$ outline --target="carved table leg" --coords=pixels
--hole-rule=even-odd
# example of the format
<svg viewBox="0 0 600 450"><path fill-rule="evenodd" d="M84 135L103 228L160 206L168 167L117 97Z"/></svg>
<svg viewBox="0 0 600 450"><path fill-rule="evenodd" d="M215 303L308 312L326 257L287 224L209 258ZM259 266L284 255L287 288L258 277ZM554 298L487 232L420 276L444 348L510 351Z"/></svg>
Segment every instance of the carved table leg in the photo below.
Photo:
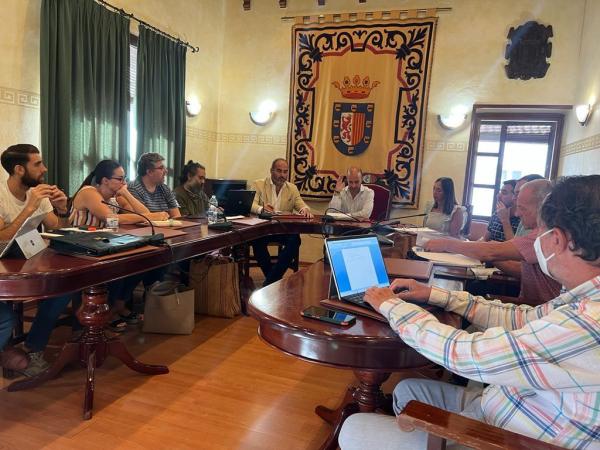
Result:
<svg viewBox="0 0 600 450"><path fill-rule="evenodd" d="M147 365L136 360L127 350L123 343L117 338L107 338L104 329L110 317L110 311L107 302L107 292L105 286L94 286L84 291L82 295L82 303L80 308L77 312L77 318L84 327L84 331L79 339L66 343L55 363L46 371L36 377L15 382L8 387L8 391L15 391L37 386L54 377L70 362L77 361L87 369L86 387L83 416L86 420L91 418L92 414L94 387L94 369L101 366L108 355L114 355L132 369L145 374L163 374L168 373L168 367L159 365Z"/></svg>
<svg viewBox="0 0 600 450"><path fill-rule="evenodd" d="M151 375L164 374L168 373L169 371L168 367L161 365L156 365L144 364L133 357L126 348L123 342L117 339L108 341L108 354L116 357L131 369L138 372Z"/></svg>
<svg viewBox="0 0 600 450"><path fill-rule="evenodd" d="M384 406L386 399L381 389L381 384L389 378L390 373L386 372L366 371L354 371L355 375L359 381L359 387L349 387L339 407L333 410L320 405L316 407L315 411L318 416L333 426L332 430L326 441L321 445L321 450L335 450L338 446L337 440L342 426L345 420L351 415L360 412L373 412L377 409Z"/></svg>
<svg viewBox="0 0 600 450"><path fill-rule="evenodd" d="M94 391L95 386L94 383L96 360L96 354L97 353L93 352L89 354L87 366L87 372L86 385L84 397L83 416L84 420L89 420L92 416L93 403Z"/></svg>

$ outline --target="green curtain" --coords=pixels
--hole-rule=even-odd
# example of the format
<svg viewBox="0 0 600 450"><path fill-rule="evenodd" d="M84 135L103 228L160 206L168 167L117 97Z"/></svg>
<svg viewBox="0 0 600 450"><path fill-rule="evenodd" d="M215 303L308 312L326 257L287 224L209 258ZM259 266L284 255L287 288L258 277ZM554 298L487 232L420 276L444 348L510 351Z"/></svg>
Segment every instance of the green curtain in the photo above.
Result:
<svg viewBox="0 0 600 450"><path fill-rule="evenodd" d="M41 145L44 158L48 167L48 181L59 186L72 195L85 177L101 159L118 159L124 167L128 167L129 139L129 19L106 9L92 0L42 0L41 12L40 51L41 79Z"/></svg>
<svg viewBox="0 0 600 450"><path fill-rule="evenodd" d="M186 124L185 105L185 87L186 47L143 26L140 26L137 59L137 106L136 110L137 120L137 156L149 152L155 152L164 156L169 170L168 182L173 187L173 177L178 178L181 172L184 161L186 140L185 133Z"/></svg>

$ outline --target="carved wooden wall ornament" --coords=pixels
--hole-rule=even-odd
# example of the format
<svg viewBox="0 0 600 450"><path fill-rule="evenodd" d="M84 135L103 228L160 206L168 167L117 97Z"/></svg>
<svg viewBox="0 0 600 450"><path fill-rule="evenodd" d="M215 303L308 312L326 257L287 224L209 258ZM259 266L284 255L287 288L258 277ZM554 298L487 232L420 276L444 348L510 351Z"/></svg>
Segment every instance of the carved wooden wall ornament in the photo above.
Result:
<svg viewBox="0 0 600 450"><path fill-rule="evenodd" d="M511 42L506 46L505 57L509 62L505 67L506 74L509 79L517 79L528 80L532 78L543 78L546 74L550 64L546 60L551 57L552 43L547 40L553 36L552 26L545 26L533 21L529 21L524 24L517 27L518 28L511 27L507 36Z"/></svg>

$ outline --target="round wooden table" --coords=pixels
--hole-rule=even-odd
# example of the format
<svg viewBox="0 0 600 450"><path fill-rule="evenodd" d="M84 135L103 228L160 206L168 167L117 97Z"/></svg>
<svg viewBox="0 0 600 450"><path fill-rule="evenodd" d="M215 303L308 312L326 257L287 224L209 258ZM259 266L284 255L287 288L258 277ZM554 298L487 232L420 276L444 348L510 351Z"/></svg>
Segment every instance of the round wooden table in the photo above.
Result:
<svg viewBox="0 0 600 450"><path fill-rule="evenodd" d="M385 398L380 386L393 372L410 371L432 368L431 362L403 343L387 323L360 316L353 325L344 327L302 317L300 311L312 305L319 305L319 301L328 297L330 270L323 262L318 262L280 281L253 293L249 300L248 311L259 322L258 333L265 342L286 353L310 362L352 370L358 379L358 386L349 388L339 408L332 410L318 405L315 412L334 427L322 449L335 449L340 428L346 418L355 412L372 412L384 405ZM457 315L439 310L434 312L441 322L456 326L460 326L460 319ZM435 279L435 284L451 288L460 287L457 282Z"/></svg>

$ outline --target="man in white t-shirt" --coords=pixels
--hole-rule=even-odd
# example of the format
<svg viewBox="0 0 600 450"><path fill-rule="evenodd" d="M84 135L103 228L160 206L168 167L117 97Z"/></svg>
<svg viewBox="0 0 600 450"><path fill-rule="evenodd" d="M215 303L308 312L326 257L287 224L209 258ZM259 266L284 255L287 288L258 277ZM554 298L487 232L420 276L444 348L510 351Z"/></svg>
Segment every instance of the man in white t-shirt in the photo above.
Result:
<svg viewBox="0 0 600 450"><path fill-rule="evenodd" d="M53 229L68 225L67 196L55 186L44 183L44 176L47 170L36 147L29 144L17 144L7 148L0 157L1 164L9 176L7 180L0 182L0 241L8 241L12 238L25 220L32 216L45 215L43 222L46 228ZM10 349L0 353L0 361L12 369L20 369L25 365L21 359L26 358L27 366L21 372L27 376L35 376L46 370L49 366L42 356L57 319L70 300L70 296L55 298L42 300L39 304L37 313L24 344L25 354L19 355L17 349ZM12 308L8 303L0 302L0 351L3 350L12 332ZM10 352L10 359L1 356Z"/></svg>

